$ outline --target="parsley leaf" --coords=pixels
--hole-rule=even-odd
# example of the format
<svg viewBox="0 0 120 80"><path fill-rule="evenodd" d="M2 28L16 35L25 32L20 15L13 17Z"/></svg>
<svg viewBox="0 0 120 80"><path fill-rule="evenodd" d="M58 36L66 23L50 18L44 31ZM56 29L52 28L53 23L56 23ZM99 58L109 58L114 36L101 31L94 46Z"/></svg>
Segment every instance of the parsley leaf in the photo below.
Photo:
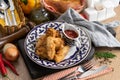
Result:
<svg viewBox="0 0 120 80"><path fill-rule="evenodd" d="M102 58L106 59L111 58L113 58L117 56L110 52L96 52L95 55L95 57L100 59Z"/></svg>

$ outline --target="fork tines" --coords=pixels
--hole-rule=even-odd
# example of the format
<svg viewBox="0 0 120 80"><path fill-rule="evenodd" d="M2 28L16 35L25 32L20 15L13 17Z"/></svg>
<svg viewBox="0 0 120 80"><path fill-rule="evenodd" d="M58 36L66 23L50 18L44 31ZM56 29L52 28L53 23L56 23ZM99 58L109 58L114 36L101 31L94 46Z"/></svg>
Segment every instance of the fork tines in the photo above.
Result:
<svg viewBox="0 0 120 80"><path fill-rule="evenodd" d="M91 69L94 65L95 64L91 61L88 62L83 65L83 66L85 70L87 70Z"/></svg>

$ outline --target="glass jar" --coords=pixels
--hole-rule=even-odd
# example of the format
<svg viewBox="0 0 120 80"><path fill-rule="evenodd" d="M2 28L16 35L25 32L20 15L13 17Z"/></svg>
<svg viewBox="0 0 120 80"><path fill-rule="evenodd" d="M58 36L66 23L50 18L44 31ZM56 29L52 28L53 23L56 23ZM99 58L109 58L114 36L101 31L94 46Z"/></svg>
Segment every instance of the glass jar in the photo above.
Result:
<svg viewBox="0 0 120 80"><path fill-rule="evenodd" d="M51 12L44 8L44 5L42 4L42 0L40 0L41 2L41 6L37 8L34 8L30 14L29 19L35 23L35 24L39 24L44 22L51 21L55 19L55 17Z"/></svg>

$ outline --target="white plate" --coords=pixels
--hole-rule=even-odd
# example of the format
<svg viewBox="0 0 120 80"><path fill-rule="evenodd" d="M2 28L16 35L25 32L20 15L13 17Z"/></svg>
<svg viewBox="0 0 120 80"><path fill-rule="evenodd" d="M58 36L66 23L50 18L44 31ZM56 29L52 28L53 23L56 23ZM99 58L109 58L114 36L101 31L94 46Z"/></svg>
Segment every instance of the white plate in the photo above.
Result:
<svg viewBox="0 0 120 80"><path fill-rule="evenodd" d="M76 46L72 46L69 51L67 55L64 60L59 63L53 62L55 61L46 60L39 58L39 56L35 54L35 45L37 38L38 38L42 35L46 33L44 32L48 29L47 28L51 27L55 29L60 31L61 33L62 28L61 30L61 25L65 23L63 22L50 22L42 24L36 26L30 31L26 37L24 44L24 47L28 57L34 62L41 66L53 69L62 69L70 67L75 65L83 61L88 55L91 49L91 41L88 34L83 30L84 29L79 28L80 34L80 39L79 37L81 44L81 46L79 50L78 49Z"/></svg>

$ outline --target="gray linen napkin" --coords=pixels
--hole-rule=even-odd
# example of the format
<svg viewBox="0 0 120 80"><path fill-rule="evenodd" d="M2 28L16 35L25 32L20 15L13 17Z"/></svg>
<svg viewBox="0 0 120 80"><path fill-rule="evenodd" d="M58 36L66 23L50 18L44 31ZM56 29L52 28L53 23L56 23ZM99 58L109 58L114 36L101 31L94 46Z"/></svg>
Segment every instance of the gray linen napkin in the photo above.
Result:
<svg viewBox="0 0 120 80"><path fill-rule="evenodd" d="M85 19L77 12L73 9L71 8L69 8L66 12L61 15L56 21L66 21L64 22L70 23L82 28L87 32L89 33L87 34L89 34L92 41L96 48L97 47L120 47L120 43L107 29L107 27L111 27L109 23L108 26L106 23L106 25L96 21L92 22L89 21Z"/></svg>

